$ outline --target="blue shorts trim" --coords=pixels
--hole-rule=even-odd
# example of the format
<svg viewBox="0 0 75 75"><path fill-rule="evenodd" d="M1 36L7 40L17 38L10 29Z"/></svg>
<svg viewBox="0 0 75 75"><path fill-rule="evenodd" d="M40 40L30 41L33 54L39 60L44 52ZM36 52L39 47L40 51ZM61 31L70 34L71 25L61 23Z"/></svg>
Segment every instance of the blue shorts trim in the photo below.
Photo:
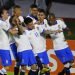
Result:
<svg viewBox="0 0 75 75"><path fill-rule="evenodd" d="M20 65L23 65L28 66L26 65L30 66L34 64L36 64L36 60L32 51L33 50L25 50L27 51L19 52L18 53L18 57L20 61L19 62Z"/></svg>
<svg viewBox="0 0 75 75"><path fill-rule="evenodd" d="M59 50L55 51L56 55L62 63L70 62L70 61L74 60L74 58L72 53L69 47L66 48L61 50Z"/></svg>
<svg viewBox="0 0 75 75"><path fill-rule="evenodd" d="M10 52L9 50L0 50L0 54L2 65L3 66L10 66L12 64Z"/></svg>
<svg viewBox="0 0 75 75"><path fill-rule="evenodd" d="M49 59L46 51L45 51L41 53L38 53L38 55L42 63L46 65L49 64Z"/></svg>
<svg viewBox="0 0 75 75"><path fill-rule="evenodd" d="M13 55L16 60L18 59L17 50L16 44L14 43L10 45Z"/></svg>

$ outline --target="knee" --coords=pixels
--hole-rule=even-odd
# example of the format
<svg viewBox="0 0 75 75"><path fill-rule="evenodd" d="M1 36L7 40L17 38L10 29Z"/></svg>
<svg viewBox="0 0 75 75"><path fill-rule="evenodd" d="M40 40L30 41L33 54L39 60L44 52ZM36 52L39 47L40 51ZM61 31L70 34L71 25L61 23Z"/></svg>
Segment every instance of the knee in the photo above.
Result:
<svg viewBox="0 0 75 75"><path fill-rule="evenodd" d="M26 66L22 65L21 68L21 70L26 70Z"/></svg>
<svg viewBox="0 0 75 75"><path fill-rule="evenodd" d="M32 71L33 70L37 70L37 65L35 64L31 66Z"/></svg>
<svg viewBox="0 0 75 75"><path fill-rule="evenodd" d="M9 68L9 66L4 67L5 70L7 71Z"/></svg>

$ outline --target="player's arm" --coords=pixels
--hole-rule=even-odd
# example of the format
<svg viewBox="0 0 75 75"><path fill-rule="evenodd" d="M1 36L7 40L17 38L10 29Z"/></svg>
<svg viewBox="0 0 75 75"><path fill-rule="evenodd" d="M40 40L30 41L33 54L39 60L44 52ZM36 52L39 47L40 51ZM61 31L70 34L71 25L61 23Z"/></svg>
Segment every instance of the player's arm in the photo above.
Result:
<svg viewBox="0 0 75 75"><path fill-rule="evenodd" d="M18 21L20 20L16 19L16 25L18 29L18 34L21 35L22 35L25 30L25 28L26 27L22 26L22 23Z"/></svg>
<svg viewBox="0 0 75 75"><path fill-rule="evenodd" d="M68 36L69 36L73 33L71 31L67 26L63 20L61 24L62 24L62 27L63 31L67 32Z"/></svg>
<svg viewBox="0 0 75 75"><path fill-rule="evenodd" d="M13 28L8 29L8 31L6 31L12 35L16 35L18 33L18 29L15 27Z"/></svg>
<svg viewBox="0 0 75 75"><path fill-rule="evenodd" d="M25 31L23 26L18 24L17 25L18 29L18 33L19 35L23 34L24 30Z"/></svg>

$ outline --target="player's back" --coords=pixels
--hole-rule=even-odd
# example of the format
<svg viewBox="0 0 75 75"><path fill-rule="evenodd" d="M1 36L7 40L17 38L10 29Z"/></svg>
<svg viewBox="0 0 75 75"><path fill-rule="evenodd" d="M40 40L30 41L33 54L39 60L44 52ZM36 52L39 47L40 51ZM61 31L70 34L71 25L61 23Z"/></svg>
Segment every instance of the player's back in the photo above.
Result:
<svg viewBox="0 0 75 75"><path fill-rule="evenodd" d="M29 40L26 34L24 32L24 34L17 36L14 37L15 41L17 44L17 51L19 52L27 50L31 50L32 48Z"/></svg>
<svg viewBox="0 0 75 75"><path fill-rule="evenodd" d="M43 52L46 50L43 44L45 43L41 40L41 36L38 30L36 28L32 30L28 30L27 33L27 34L32 45L34 54L38 53Z"/></svg>

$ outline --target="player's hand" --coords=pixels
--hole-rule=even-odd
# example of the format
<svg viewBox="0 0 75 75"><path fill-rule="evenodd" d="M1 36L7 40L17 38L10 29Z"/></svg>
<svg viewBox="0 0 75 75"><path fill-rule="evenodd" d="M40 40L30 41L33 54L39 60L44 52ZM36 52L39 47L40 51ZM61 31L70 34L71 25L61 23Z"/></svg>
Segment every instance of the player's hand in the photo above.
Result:
<svg viewBox="0 0 75 75"><path fill-rule="evenodd" d="M11 28L13 29L9 29L9 33L13 35L16 35L18 33L18 29L16 28Z"/></svg>
<svg viewBox="0 0 75 75"><path fill-rule="evenodd" d="M63 31L61 30L56 30L55 33L59 33Z"/></svg>

